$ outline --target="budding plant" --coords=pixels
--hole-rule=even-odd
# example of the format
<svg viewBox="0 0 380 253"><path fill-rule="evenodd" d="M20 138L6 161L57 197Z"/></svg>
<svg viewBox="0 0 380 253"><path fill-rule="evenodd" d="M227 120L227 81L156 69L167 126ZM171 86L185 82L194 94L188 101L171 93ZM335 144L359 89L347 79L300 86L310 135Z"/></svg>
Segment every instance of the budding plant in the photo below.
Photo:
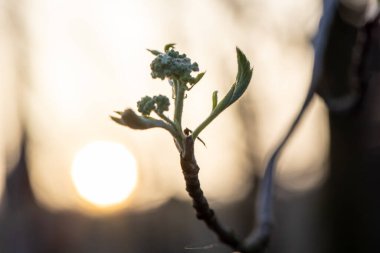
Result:
<svg viewBox="0 0 380 253"><path fill-rule="evenodd" d="M114 121L122 125L135 129L143 130L157 127L167 130L172 136L180 155L180 162L186 185L186 190L192 199L197 218L204 221L208 227L218 235L220 241L241 252L259 252L265 248L269 237L270 221L269 201L262 201L262 215L258 217L259 229L252 233L244 240L237 238L233 232L221 224L213 211L209 206L208 202L202 191L198 176L200 169L196 161L194 151L194 141L199 140L199 134L218 116L241 97L246 90L251 80L253 71L248 60L240 49L236 48L238 68L236 80L222 100L218 100L217 91L213 92L211 96L211 113L192 131L182 126L182 116L185 99L190 91L204 76L205 72L201 72L196 75L192 74L199 71L198 65L185 55L176 51L173 44L169 44L164 47L164 51L147 50L155 56L150 66L152 78L157 78L168 81L168 85L172 90L172 98L174 102L174 113L171 118L167 114L170 104L170 99L162 95L143 97L137 104L138 115L133 109L127 109L123 111L116 111L117 116L110 116Z"/></svg>
<svg viewBox="0 0 380 253"><path fill-rule="evenodd" d="M252 76L252 70L248 61L243 53L237 48L237 53L239 69L236 81L232 86L230 90L222 100L218 101L217 90L212 95L212 107L210 115L191 133L188 129L182 127L182 114L184 105L184 101L188 93L204 76L205 72L202 72L193 77L192 72L198 72L199 68L196 62L192 63L190 58L174 49L174 44L169 44L164 47L164 53L156 50L149 50L155 57L151 64L151 75L154 79L158 78L163 80L167 79L168 83L172 90L172 99L174 99L174 114L172 119L164 114L169 110L170 102L168 97L161 95L151 97L147 95L137 102L137 106L138 112L142 115L138 115L131 109L127 109L123 112L117 111L118 117L111 116L112 119L118 123L134 129L147 129L157 127L167 130L173 137L180 153L185 151L184 147L186 138L190 136L193 140L197 139L200 133L208 125L223 111L240 98L247 88ZM152 116L153 112L156 117Z"/></svg>

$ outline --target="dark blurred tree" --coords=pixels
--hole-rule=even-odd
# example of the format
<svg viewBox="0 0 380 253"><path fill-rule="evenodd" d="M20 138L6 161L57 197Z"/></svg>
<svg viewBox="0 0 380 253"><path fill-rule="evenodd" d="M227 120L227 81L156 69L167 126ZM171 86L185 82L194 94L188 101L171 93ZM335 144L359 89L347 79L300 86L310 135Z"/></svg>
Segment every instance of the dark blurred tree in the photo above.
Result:
<svg viewBox="0 0 380 253"><path fill-rule="evenodd" d="M342 1L332 24L320 86L320 94L325 100L329 108L331 142L330 147L330 171L326 187L325 211L327 228L330 232L328 252L378 252L380 248L380 241L378 237L380 233L380 199L377 195L380 191L380 29L380 19L378 13L376 18L366 19L366 11L371 3L367 1L363 1L362 5L352 6Z"/></svg>

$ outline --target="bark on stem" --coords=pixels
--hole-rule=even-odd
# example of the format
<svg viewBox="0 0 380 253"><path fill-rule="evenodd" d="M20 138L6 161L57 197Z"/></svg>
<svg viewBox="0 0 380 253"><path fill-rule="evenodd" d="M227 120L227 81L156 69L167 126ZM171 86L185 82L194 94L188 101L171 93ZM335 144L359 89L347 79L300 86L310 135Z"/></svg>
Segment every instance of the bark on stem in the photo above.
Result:
<svg viewBox="0 0 380 253"><path fill-rule="evenodd" d="M193 206L196 211L197 218L204 221L208 227L210 229L216 233L220 241L228 245L235 250L240 250L240 242L231 230L222 225L217 218L214 212L210 207L207 200L204 195L200 185L198 174L200 169L196 161L194 154L194 141L192 136L187 136L185 140L184 146L184 150L181 154L181 165L186 184L186 189L193 201Z"/></svg>

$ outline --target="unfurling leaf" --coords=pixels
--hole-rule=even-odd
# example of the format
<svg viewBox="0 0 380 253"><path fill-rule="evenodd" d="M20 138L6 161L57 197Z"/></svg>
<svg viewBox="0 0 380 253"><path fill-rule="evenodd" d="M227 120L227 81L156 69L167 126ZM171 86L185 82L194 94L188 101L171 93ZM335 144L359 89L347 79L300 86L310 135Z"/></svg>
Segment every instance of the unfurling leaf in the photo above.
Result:
<svg viewBox="0 0 380 253"><path fill-rule="evenodd" d="M217 105L218 101L218 91L214 91L212 95L212 111L214 110Z"/></svg>
<svg viewBox="0 0 380 253"><path fill-rule="evenodd" d="M191 84L195 85L197 83L202 79L206 72L202 72L198 74L194 79L193 83Z"/></svg>
<svg viewBox="0 0 380 253"><path fill-rule="evenodd" d="M230 105L240 98L247 88L249 84L252 77L253 70L250 65L250 63L242 51L238 48L236 48L238 65L238 71L236 79L236 85L233 96L232 97L230 101Z"/></svg>
<svg viewBox="0 0 380 253"><path fill-rule="evenodd" d="M167 53L170 49L174 48L175 44L176 43L168 43L170 44L166 44L164 47L164 51Z"/></svg>
<svg viewBox="0 0 380 253"><path fill-rule="evenodd" d="M159 51L156 50L146 49L154 55L157 56L161 54L163 54Z"/></svg>
<svg viewBox="0 0 380 253"><path fill-rule="evenodd" d="M193 138L196 138L203 129L215 119L218 115L232 104L243 95L247 88L250 82L252 75L253 70L250 65L250 63L242 51L238 48L236 48L237 56L238 68L238 72L236 77L236 81L228 92L221 101L214 106L214 93L213 96L213 109L210 115L194 130L193 134Z"/></svg>

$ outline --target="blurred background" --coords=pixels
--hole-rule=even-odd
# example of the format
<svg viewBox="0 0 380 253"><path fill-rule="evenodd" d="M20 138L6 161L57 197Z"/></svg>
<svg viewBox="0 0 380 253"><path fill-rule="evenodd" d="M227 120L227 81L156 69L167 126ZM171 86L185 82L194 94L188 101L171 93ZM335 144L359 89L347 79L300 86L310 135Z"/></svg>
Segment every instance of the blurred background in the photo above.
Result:
<svg viewBox="0 0 380 253"><path fill-rule="evenodd" d="M207 115L211 107L211 93L217 89L221 97L234 81L237 70L235 47L240 47L254 66L253 80L247 92L240 101L220 116L200 135L207 147L198 142L196 146L197 159L201 168L200 177L203 189L221 219L243 236L248 232L253 222L255 189L268 155L282 136L301 105L310 81L313 59L311 40L316 31L322 10L322 1L302 0L291 1L225 0L192 1L178 0L135 1L127 0L64 0L0 0L0 99L1 103L0 120L0 252L28 252L230 252L195 216L188 196L179 163L179 155L170 136L162 130L135 131L116 124L108 118L114 111L136 106L141 96L163 94L171 97L171 89L166 82L151 79L149 65L153 58L146 48L161 50L166 43L176 43L176 48L197 62L206 75L189 93L185 104L183 125L193 130ZM276 229L270 252L320 252L324 239L318 216L319 193L326 174L329 148L326 106L316 97L297 131L281 157L276 177Z"/></svg>

